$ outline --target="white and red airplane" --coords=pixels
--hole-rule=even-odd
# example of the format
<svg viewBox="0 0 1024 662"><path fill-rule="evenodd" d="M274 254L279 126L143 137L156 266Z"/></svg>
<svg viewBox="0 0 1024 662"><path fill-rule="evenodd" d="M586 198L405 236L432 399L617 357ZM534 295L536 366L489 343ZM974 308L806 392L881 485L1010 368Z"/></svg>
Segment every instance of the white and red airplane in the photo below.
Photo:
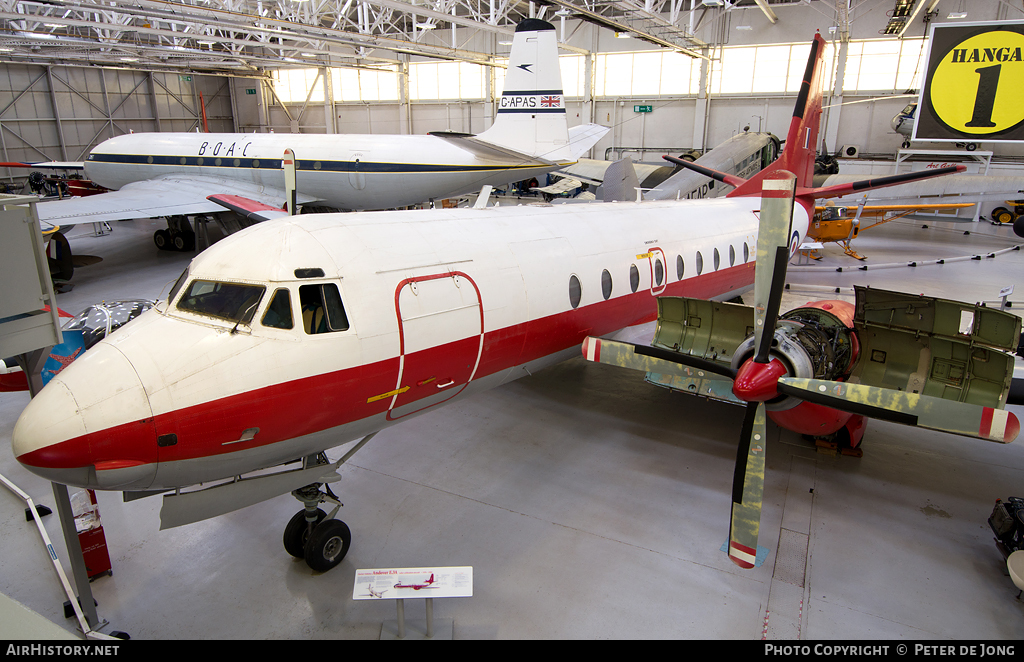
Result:
<svg viewBox="0 0 1024 662"><path fill-rule="evenodd" d="M227 210L208 198L212 195L238 196L281 208L286 199L281 156L286 147L294 151L298 173L297 202L348 210L395 208L479 190L485 185L501 185L534 177L577 162L609 129L592 123L568 128L554 26L544 21L529 18L516 26L505 83L493 125L478 135L443 132L420 135L136 133L111 138L93 149L84 164L86 178L113 191L87 197L40 203L37 210L42 221L57 225L156 217L173 218L221 213ZM153 237L159 247L186 249L194 239L191 228L177 220Z"/></svg>
<svg viewBox="0 0 1024 662"><path fill-rule="evenodd" d="M421 583L404 584L400 582L395 584L393 588L400 589L412 589L418 591L425 588L436 588L432 586L435 582L434 574L432 573L428 579Z"/></svg>
<svg viewBox="0 0 1024 662"><path fill-rule="evenodd" d="M797 175L797 200L772 259L786 261L806 235L815 199L935 175L914 173L826 189L810 188L821 105L820 67L823 39L816 35L782 157L749 181L725 176L736 189L727 197L704 200L303 215L260 223L220 241L193 259L164 301L92 348L57 376L29 403L11 435L14 454L27 469L52 481L106 490L179 492L163 496L162 529L202 519L290 491L305 504L285 529L285 549L319 571L339 564L352 540L347 526L332 518L340 506L326 484L338 479L337 467L379 430L444 404L499 385L575 355L588 336L604 336L655 320L660 296L730 298L754 283L762 182L789 170ZM361 438L338 462L327 461L324 450ZM304 468L252 475L301 458ZM180 489L225 479L224 484L187 491ZM334 502L330 516L316 506Z"/></svg>

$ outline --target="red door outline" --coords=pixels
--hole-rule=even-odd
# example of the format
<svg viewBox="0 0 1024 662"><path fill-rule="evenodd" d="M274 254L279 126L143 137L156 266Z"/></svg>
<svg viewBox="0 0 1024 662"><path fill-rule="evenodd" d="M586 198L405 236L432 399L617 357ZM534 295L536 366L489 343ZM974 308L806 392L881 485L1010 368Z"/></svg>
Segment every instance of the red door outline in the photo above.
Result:
<svg viewBox="0 0 1024 662"><path fill-rule="evenodd" d="M469 275L459 270L430 275L407 278L399 283L395 291L395 308L399 331L400 347L400 361L396 392L391 401L387 414L387 420L396 420L452 399L464 390L473 379L479 366L483 348L484 326L483 304L479 287ZM413 383L402 383L408 378L406 346L406 331L403 321L400 303L400 296L405 287L411 284L435 280L445 278L463 278L473 286L479 311L479 332L476 337L475 356L469 356L473 359L472 367L465 381L457 380L449 384L440 380L449 379L448 375L434 375L430 378ZM453 346L460 343L467 345L464 340L431 347L415 353L418 361L425 361L450 359L448 352ZM395 415L394 409L443 392L448 396L440 399L434 398L422 407ZM430 395L415 392L421 389L426 389Z"/></svg>

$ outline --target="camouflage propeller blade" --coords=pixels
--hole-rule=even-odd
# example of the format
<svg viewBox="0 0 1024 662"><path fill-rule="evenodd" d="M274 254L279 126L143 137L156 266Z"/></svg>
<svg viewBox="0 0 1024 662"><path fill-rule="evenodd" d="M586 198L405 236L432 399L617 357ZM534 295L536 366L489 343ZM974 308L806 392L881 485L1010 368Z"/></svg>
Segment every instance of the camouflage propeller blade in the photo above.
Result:
<svg viewBox="0 0 1024 662"><path fill-rule="evenodd" d="M762 198L756 255L754 305L755 313L755 353L754 362L767 363L781 301L789 255L789 248L796 181L796 176L787 171L780 171L768 177L762 182Z"/></svg>
<svg viewBox="0 0 1024 662"><path fill-rule="evenodd" d="M590 361L650 372L690 376L693 369L710 373L731 379L735 379L736 371L728 366L698 357L660 348L591 337L587 337L584 341L582 347L584 357Z"/></svg>
<svg viewBox="0 0 1024 662"><path fill-rule="evenodd" d="M766 416L764 404L752 402L747 405L736 461L733 485L733 502L731 514L729 552L730 559L742 568L749 569L755 564L764 486L766 439Z"/></svg>
<svg viewBox="0 0 1024 662"><path fill-rule="evenodd" d="M908 425L1002 443L1011 443L1020 431L1019 421L1013 413L1005 410L879 387L823 380L782 377L778 383L778 390L782 393L838 410Z"/></svg>

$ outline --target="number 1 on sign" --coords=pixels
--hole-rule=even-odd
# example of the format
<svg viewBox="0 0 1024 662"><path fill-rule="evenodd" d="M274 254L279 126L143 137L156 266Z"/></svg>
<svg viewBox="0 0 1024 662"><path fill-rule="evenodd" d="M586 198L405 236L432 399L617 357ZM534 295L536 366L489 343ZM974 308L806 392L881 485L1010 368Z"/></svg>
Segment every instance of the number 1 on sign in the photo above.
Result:
<svg viewBox="0 0 1024 662"><path fill-rule="evenodd" d="M979 74L979 83L972 118L965 126L970 127L988 128L997 126L992 120L993 108L1002 64L979 68L975 72Z"/></svg>

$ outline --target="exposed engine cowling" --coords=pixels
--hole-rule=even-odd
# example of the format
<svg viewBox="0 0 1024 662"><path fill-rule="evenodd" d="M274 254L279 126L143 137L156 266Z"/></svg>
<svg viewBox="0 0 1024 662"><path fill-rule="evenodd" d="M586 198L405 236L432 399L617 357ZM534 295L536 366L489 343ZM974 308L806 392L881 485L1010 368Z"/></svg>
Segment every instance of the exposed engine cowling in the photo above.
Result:
<svg viewBox="0 0 1024 662"><path fill-rule="evenodd" d="M785 368L787 376L805 378L841 381L848 375L859 349L856 337L852 330L854 305L841 301L822 301L809 303L803 307L792 310L778 318L770 353L770 359L779 359ZM733 369L739 369L755 352L754 336L750 335L736 349L731 364ZM802 400L791 397L778 397L766 402L766 408L770 411L780 411L790 409L800 404Z"/></svg>

